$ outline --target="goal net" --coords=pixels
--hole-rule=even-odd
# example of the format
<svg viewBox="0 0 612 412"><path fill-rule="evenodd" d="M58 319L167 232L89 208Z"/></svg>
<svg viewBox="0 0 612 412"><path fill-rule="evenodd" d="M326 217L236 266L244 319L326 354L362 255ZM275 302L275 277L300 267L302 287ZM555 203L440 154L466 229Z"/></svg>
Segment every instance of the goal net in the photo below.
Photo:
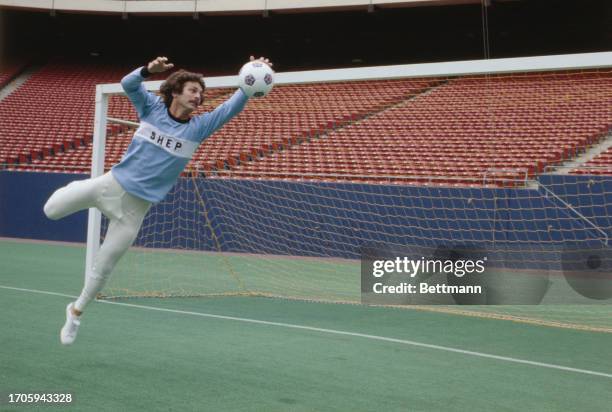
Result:
<svg viewBox="0 0 612 412"><path fill-rule="evenodd" d="M404 296L373 303L612 332L611 246L612 224L612 136L612 56L609 52L575 56L558 56L277 74L275 90L265 98L250 101L245 111L205 142L166 199L152 208L134 245L121 260L103 293L104 298L253 296L344 303L370 303L364 298L363 281L371 249L390 256L452 260L475 253L488 258L487 266L510 292L504 298L470 302L426 301ZM122 95L118 85L100 85L97 94L92 175L104 173L109 147L126 147L131 135L105 136L115 95ZM103 238L106 224L96 211L89 212L88 268ZM237 81L232 77L206 79L211 108L223 101ZM440 273L425 273L430 282L447 279ZM157 91L160 82L149 82L148 90Z"/></svg>

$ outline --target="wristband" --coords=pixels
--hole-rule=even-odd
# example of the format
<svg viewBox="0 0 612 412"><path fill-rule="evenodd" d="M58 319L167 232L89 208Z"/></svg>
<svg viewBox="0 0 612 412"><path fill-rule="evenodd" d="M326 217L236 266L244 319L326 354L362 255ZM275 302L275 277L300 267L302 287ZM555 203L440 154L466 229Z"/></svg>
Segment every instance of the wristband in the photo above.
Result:
<svg viewBox="0 0 612 412"><path fill-rule="evenodd" d="M147 66L144 66L141 70L140 72L141 76L145 78L149 77L152 73L148 71Z"/></svg>

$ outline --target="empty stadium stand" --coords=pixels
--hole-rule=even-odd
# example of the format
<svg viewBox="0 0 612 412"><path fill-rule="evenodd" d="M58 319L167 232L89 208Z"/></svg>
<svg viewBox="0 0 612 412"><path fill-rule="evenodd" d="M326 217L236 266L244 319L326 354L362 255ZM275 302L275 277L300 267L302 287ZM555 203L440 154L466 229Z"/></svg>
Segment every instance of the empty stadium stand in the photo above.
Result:
<svg viewBox="0 0 612 412"><path fill-rule="evenodd" d="M23 165L83 146L90 144L93 125L95 85L102 82L117 82L127 69L120 67L101 66L54 62L46 65L32 76L19 88L0 102L0 121L2 125L0 132L0 162Z"/></svg>
<svg viewBox="0 0 612 412"><path fill-rule="evenodd" d="M189 165L212 177L227 177L338 180L410 184L479 185L486 184L513 185L534 177L548 166L562 163L595 144L608 134L612 126L612 71L603 70L590 72L517 74L439 79L407 79L278 86L265 99L252 99L242 113L203 143ZM0 162L20 170L34 170L87 172L90 167L95 84L117 82L131 67L50 63L15 92L0 103ZM133 130L111 124L107 141L106 168L118 162L129 144ZM136 121L137 117L127 98L115 95L110 101L109 116ZM229 89L209 89L203 111L210 111L234 92ZM603 154L589 163L610 165L612 155Z"/></svg>
<svg viewBox="0 0 612 412"><path fill-rule="evenodd" d="M255 162L246 163L235 169L245 176L255 177L262 174L269 177L321 179L322 175L333 174L333 179L363 180L373 182L464 184L498 183L513 185L544 171L545 167L570 159L608 134L612 123L612 74L602 73L541 74L520 76L514 75L452 79L427 93L419 95L348 126L328 133L323 138L279 152Z"/></svg>

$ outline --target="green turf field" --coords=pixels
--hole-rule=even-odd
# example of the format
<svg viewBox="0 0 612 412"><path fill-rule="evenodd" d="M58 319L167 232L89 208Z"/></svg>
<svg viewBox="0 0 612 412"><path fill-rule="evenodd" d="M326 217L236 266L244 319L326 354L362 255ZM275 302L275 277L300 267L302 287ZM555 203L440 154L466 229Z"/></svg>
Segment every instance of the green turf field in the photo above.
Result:
<svg viewBox="0 0 612 412"><path fill-rule="evenodd" d="M195 296L236 295L262 296L323 302L346 303L361 303L361 269L359 260L354 260L320 257L305 257L235 253L224 253L178 250L133 248L121 259L103 293L107 297ZM612 333L612 306L604 301L590 300L576 293L569 285L561 273L497 270L490 270L487 275L496 280L495 288L513 297L529 295L535 278L549 282L549 288L540 305L423 305L415 306L410 295L386 297L385 304L393 303L425 310L510 320L536 324ZM446 275L438 275L427 279L431 283L446 283Z"/></svg>
<svg viewBox="0 0 612 412"><path fill-rule="evenodd" d="M259 297L145 298L93 303L85 314L77 342L71 347L61 347L58 332L64 320L64 308L81 289L85 252L84 247L0 241L0 331L0 376L1 410L30 410L35 408L6 404L6 393L72 392L75 403L57 410L225 411L230 410L281 411L377 411L408 410L445 411L538 410L608 411L612 402L612 334L418 310L321 303Z"/></svg>

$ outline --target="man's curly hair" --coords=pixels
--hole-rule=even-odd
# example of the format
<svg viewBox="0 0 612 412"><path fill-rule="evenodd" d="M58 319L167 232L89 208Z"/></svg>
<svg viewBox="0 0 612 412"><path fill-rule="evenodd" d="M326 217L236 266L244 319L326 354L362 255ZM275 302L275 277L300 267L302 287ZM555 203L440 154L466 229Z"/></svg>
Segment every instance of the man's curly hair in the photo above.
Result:
<svg viewBox="0 0 612 412"><path fill-rule="evenodd" d="M202 78L202 74L190 72L183 70L178 70L169 76L161 85L160 90L161 95L166 107L170 107L173 100L173 92L180 94L183 92L184 84L189 81L198 82L202 87L201 99L200 104L204 101L205 84Z"/></svg>

